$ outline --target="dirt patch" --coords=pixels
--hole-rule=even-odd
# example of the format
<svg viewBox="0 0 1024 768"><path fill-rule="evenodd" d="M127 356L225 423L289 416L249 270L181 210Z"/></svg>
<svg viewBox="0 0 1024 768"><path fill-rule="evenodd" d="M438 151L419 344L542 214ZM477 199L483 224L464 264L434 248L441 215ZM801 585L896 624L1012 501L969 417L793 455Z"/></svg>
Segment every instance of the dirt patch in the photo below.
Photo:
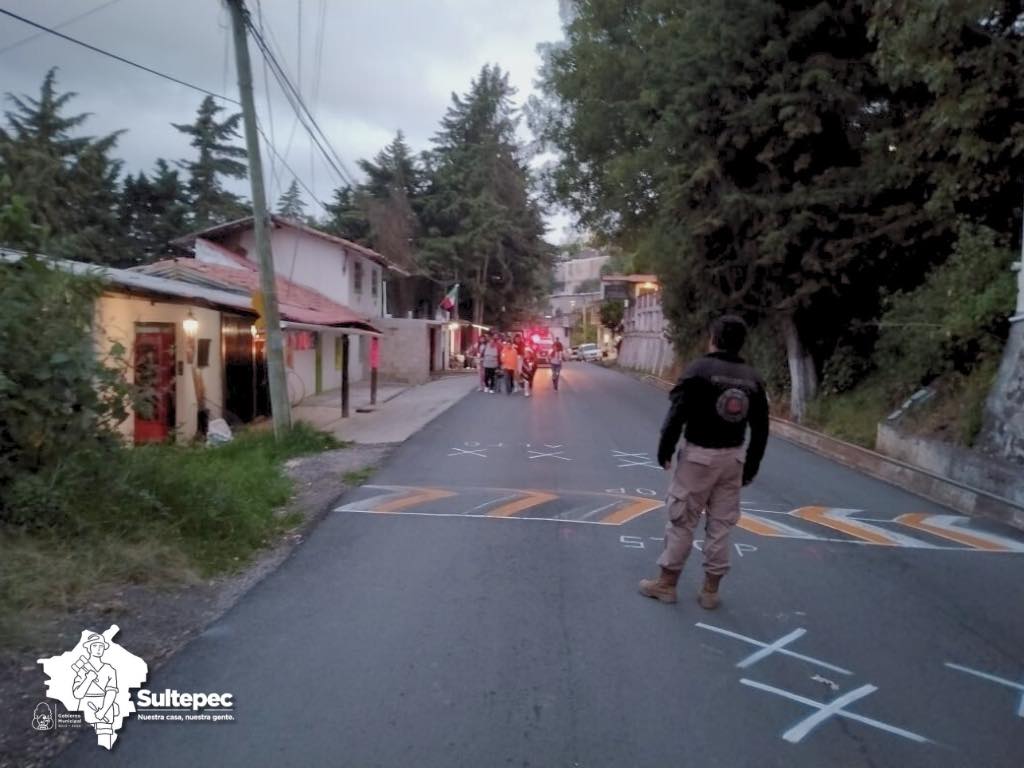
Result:
<svg viewBox="0 0 1024 768"><path fill-rule="evenodd" d="M44 675L36 659L72 648L85 626L101 632L114 622L122 628L116 639L132 652L147 661L151 674L235 603L251 588L279 567L328 510L333 502L350 487L344 482L382 463L391 448L387 446L356 446L289 460L284 467L296 486L293 499L281 513L302 516L297 526L237 573L209 580L166 587L131 585L91 593L80 611L41 620L30 647L0 653L0 702L4 703L0 727L0 768L30 768L45 765L76 737L76 732L35 732L31 727L34 706L45 699Z"/></svg>

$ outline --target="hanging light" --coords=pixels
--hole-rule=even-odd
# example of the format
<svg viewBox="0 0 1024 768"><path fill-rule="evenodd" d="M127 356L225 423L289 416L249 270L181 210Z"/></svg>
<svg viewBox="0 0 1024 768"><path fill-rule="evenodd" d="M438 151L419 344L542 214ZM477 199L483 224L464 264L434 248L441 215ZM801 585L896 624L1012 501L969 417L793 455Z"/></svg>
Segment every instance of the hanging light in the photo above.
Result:
<svg viewBox="0 0 1024 768"><path fill-rule="evenodd" d="M198 322L193 316L190 310L186 319L184 319L182 324L185 333L189 338L193 338L196 336L198 329Z"/></svg>

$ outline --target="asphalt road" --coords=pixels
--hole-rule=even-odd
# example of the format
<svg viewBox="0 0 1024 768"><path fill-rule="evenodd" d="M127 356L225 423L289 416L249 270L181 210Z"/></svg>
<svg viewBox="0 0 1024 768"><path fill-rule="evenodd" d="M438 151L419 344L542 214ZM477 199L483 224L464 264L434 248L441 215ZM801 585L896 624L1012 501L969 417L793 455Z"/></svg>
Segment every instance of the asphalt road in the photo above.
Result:
<svg viewBox="0 0 1024 768"><path fill-rule="evenodd" d="M949 511L780 441L771 440L762 473L744 493L745 528L735 530L734 570L722 585L723 605L715 612L702 611L694 599L701 578L700 553L695 551L680 582L680 604L664 605L637 595L637 579L653 573L665 512L657 507L668 477L650 461L666 401L664 393L616 372L581 363L566 366L561 393L551 392L543 369L534 399L474 393L400 446L367 486L348 494L291 558L151 679L151 690L231 691L236 702L235 723L126 723L112 754L80 739L58 762L68 766L581 766L928 766L1013 766L1024 764L1024 550L1024 537L988 523L947 518Z"/></svg>

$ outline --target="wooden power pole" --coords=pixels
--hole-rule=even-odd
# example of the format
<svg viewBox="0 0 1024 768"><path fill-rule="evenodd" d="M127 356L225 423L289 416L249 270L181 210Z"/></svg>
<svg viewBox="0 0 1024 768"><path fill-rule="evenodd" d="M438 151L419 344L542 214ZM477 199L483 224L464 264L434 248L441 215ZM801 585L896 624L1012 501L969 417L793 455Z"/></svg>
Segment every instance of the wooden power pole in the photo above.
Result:
<svg viewBox="0 0 1024 768"><path fill-rule="evenodd" d="M275 435L279 436L292 425L284 360L284 347L276 291L275 275L270 242L270 233L253 94L251 67L247 42L244 0L226 0L232 19L239 88L248 158L254 220L255 239L259 260L263 309L267 336L266 353L272 416Z"/></svg>

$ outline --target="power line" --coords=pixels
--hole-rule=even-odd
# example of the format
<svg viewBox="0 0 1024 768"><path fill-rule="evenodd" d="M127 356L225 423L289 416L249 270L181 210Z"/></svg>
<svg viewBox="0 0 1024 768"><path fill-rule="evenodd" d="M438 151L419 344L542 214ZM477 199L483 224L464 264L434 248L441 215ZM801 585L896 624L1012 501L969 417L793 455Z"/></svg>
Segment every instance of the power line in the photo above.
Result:
<svg viewBox="0 0 1024 768"><path fill-rule="evenodd" d="M320 126L306 105L296 87L291 81L262 36L252 23L251 19L246 18L246 23L257 45L268 59L278 81L296 112L300 112L307 118L302 121L305 128L312 134L314 129L319 134L318 146L342 180L354 186L352 176ZM322 145L321 141L330 151L333 158L328 156Z"/></svg>
<svg viewBox="0 0 1024 768"><path fill-rule="evenodd" d="M72 43L102 55L164 79L221 100L236 104L240 104L239 100L225 96L156 70L67 35L4 9L0 7L0 13Z"/></svg>
<svg viewBox="0 0 1024 768"><path fill-rule="evenodd" d="M54 29L60 29L94 14L120 1L121 0L110 0L90 10L77 15L62 22L54 26ZM36 39L46 33L40 31L8 45L0 50L0 55L4 54Z"/></svg>
<svg viewBox="0 0 1024 768"><path fill-rule="evenodd" d="M67 41L87 48L95 52L156 76L229 103L239 105L239 100L216 93L137 63L121 56L96 47L19 16L5 9L0 8L0 13L38 28L46 33L52 34ZM273 143L260 125L258 130L270 150L282 163L309 195L315 203L326 210L325 204L316 196L280 155ZM120 0L111 0L115 2Z"/></svg>

